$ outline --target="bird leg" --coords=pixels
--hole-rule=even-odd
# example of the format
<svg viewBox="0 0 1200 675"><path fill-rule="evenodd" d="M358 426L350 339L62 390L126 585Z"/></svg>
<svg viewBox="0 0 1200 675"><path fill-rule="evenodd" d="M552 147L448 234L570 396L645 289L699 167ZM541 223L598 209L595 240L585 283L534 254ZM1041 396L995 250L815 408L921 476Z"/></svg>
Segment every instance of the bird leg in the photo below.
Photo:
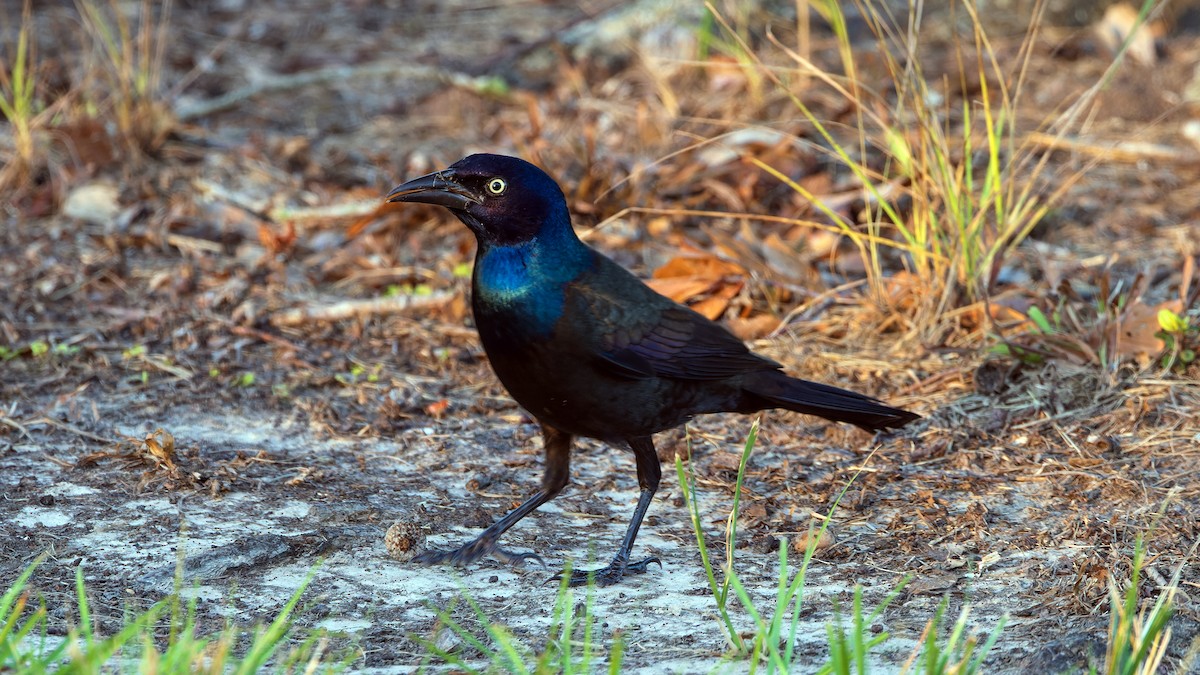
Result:
<svg viewBox="0 0 1200 675"><path fill-rule="evenodd" d="M661 561L656 557L650 557L634 562L629 562L630 553L642 521L652 501L661 480L661 464L650 436L629 438L628 443L635 455L640 491L638 502L632 518L619 548L611 563L603 568L591 570L571 570L568 582L570 586L581 586L589 583L589 579L594 578L596 585L604 587L617 583L626 573L644 573L652 562L661 566ZM560 581L565 570L551 579L551 581Z"/></svg>
<svg viewBox="0 0 1200 675"><path fill-rule="evenodd" d="M546 460L541 489L498 521L487 528L475 538L457 549L448 551L432 550L423 552L412 559L419 564L436 564L448 562L461 567L490 554L505 563L515 563L534 560L545 567L544 561L536 553L514 553L498 547L500 537L524 517L555 497L569 482L569 454L572 439L571 435L542 423Z"/></svg>

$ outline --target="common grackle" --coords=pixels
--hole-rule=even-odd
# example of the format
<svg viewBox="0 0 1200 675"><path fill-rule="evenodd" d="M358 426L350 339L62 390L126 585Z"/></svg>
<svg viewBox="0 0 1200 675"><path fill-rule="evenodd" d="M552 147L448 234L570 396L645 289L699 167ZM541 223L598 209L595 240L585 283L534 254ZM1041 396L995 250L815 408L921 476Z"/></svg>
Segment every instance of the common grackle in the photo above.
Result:
<svg viewBox="0 0 1200 675"><path fill-rule="evenodd" d="M541 424L546 458L542 489L469 542L453 551L428 551L414 558L417 562L466 564L490 554L504 561L542 560L534 553L512 553L499 547L499 538L521 519L558 494L568 483L572 437L583 436L629 447L634 453L641 492L632 519L614 559L605 568L571 572L569 584L585 584L591 574L600 586L616 583L627 573L643 573L656 557L631 562L629 558L638 529L660 483L661 469L651 434L676 426L701 413L726 412L750 413L771 408L782 408L855 425L869 431L900 427L919 416L856 393L784 375L780 364L752 352L725 328L653 291L625 269L580 241L573 230L565 198L557 183L534 164L509 156L474 154L445 169L407 182L390 191L387 202L420 202L446 207L474 233L478 243L472 282L472 307L477 328L492 368L508 391Z"/></svg>

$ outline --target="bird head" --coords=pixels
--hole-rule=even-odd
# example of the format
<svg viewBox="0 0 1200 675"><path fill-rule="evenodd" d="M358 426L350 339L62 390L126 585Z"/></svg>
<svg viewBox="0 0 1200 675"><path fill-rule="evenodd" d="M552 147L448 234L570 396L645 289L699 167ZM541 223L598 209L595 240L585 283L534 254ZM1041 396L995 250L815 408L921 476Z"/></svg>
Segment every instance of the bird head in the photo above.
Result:
<svg viewBox="0 0 1200 675"><path fill-rule="evenodd" d="M569 233L571 229L565 198L557 183L538 167L519 158L489 154L474 154L460 160L446 169L413 179L393 189L387 196L387 202L416 202L445 206L470 229L482 243L509 245L530 241L549 227L563 226Z"/></svg>

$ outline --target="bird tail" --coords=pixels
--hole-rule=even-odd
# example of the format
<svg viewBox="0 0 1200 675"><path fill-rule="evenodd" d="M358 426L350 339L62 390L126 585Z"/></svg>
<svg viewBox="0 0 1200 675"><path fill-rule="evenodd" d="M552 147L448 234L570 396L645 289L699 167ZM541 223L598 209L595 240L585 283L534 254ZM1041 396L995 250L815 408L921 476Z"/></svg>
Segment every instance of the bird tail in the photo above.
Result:
<svg viewBox="0 0 1200 675"><path fill-rule="evenodd" d="M884 429L899 428L921 417L917 414L884 405L876 399L850 391L827 385L790 377L780 371L766 370L753 374L744 381L743 388L751 397L750 405L755 411L767 408L780 408L821 417L833 421L850 423L868 431L878 431Z"/></svg>

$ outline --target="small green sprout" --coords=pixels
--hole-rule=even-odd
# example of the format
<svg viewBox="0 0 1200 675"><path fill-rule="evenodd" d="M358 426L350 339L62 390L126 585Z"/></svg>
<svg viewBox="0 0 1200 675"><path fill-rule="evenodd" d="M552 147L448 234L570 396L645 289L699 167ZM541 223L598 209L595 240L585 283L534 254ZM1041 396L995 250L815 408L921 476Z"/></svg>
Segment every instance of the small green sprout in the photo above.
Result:
<svg viewBox="0 0 1200 675"><path fill-rule="evenodd" d="M60 343L53 346L53 354L60 356L74 356L82 349L78 346Z"/></svg>

